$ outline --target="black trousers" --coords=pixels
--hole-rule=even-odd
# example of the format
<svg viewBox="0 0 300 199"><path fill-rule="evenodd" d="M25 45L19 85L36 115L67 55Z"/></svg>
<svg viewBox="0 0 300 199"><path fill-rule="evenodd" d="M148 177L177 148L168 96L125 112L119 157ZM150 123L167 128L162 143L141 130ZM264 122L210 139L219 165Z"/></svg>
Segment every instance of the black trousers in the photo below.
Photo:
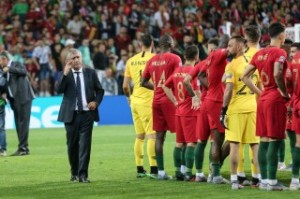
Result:
<svg viewBox="0 0 300 199"><path fill-rule="evenodd" d="M11 98L9 99L11 107L14 113L14 117L15 121L19 144L18 145L18 150L25 151L29 152L28 145L29 130L30 116L31 112L32 102L31 100L25 103L21 104L16 100Z"/></svg>
<svg viewBox="0 0 300 199"><path fill-rule="evenodd" d="M93 111L84 111L79 113L75 112L73 119L71 123L65 123L66 134L67 140L68 155L69 161L71 168L71 174L81 177L88 177L88 169L90 158L91 149L92 133L94 118Z"/></svg>

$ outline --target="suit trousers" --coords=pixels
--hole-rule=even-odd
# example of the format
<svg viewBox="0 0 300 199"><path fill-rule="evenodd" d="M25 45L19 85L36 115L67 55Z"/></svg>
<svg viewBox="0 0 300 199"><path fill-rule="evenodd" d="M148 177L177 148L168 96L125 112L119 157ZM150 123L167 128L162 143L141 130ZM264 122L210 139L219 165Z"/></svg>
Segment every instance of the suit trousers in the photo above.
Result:
<svg viewBox="0 0 300 199"><path fill-rule="evenodd" d="M31 100L21 104L17 100L10 98L9 97L10 104L12 109L14 113L14 116L18 138L19 143L18 148L20 150L29 152L28 145L29 130L30 118L32 103L32 101Z"/></svg>
<svg viewBox="0 0 300 199"><path fill-rule="evenodd" d="M92 133L94 119L94 115L92 111L82 111L80 112L74 111L73 121L69 123L65 123L65 127L67 134L66 133L67 141L68 155L69 161L71 168L71 174L76 176L83 177L88 177L88 169L90 158L91 149Z"/></svg>

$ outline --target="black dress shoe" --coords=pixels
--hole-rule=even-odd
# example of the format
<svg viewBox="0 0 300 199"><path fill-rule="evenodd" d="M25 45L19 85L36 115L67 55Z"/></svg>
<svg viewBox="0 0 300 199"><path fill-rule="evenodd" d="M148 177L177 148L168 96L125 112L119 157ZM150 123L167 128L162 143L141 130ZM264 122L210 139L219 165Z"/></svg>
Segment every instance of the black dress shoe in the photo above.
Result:
<svg viewBox="0 0 300 199"><path fill-rule="evenodd" d="M78 176L74 175L72 175L70 179L70 181L75 182L79 181L78 180Z"/></svg>
<svg viewBox="0 0 300 199"><path fill-rule="evenodd" d="M29 155L29 151L18 150L14 153L10 155L12 156L20 156Z"/></svg>
<svg viewBox="0 0 300 199"><path fill-rule="evenodd" d="M89 181L86 177L79 177L79 182L84 183L90 183L90 179Z"/></svg>

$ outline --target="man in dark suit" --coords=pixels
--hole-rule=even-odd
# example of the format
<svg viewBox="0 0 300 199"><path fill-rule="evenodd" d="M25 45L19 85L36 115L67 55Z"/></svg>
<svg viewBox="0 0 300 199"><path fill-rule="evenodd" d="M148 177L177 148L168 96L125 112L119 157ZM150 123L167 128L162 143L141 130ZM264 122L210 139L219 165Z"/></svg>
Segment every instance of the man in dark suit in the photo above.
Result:
<svg viewBox="0 0 300 199"><path fill-rule="evenodd" d="M66 64L56 87L58 93L63 93L63 98L58 117L58 121L64 122L67 135L67 142L69 162L71 167L71 181L77 181L85 183L91 182L88 179L88 169L90 158L92 134L93 125L94 121L99 121L98 108L102 100L104 92L94 69L83 67L81 52L73 48L68 51L66 59Z"/></svg>
<svg viewBox="0 0 300 199"><path fill-rule="evenodd" d="M19 142L17 151L11 155L16 156L29 155L28 141L29 131L29 126L32 103L32 101L34 98L34 94L31 85L27 76L27 71L24 65L18 62L13 62L10 58L8 51L2 51L0 54L0 62L1 68L3 72L7 79L8 84L7 85L7 97L10 103L12 109L14 113L15 124Z"/></svg>

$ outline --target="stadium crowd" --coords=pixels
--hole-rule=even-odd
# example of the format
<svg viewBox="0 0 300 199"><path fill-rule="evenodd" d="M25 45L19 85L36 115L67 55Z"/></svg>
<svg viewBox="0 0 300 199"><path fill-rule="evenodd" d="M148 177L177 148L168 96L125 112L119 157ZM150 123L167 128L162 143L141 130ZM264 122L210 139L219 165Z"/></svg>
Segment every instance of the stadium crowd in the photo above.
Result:
<svg viewBox="0 0 300 199"><path fill-rule="evenodd" d="M123 94L122 85L126 60L141 50L138 42L142 34L150 33L157 42L160 35L169 34L175 39L177 49L182 52L189 43L197 44L200 50L200 58L204 59L207 55L206 43L210 38L222 36L226 31L226 22L232 22L232 36L241 34L241 27L250 24L259 26L262 32L261 44L265 45L269 40L267 29L269 23L275 21L283 22L288 27L292 26L300 21L299 2L291 0L250 1L246 0L187 0L181 1L171 0L167 1L157 0L150 1L146 0L116 0L112 1L98 0L1 0L0 5L0 10L2 14L0 18L0 51L5 49L12 53L13 60L25 64L30 74L30 79L36 94L40 96L48 96L56 94L53 87L58 78L58 72L62 71L64 55L67 49L74 46L80 50L83 56L83 63L97 70L106 95L114 95Z"/></svg>
<svg viewBox="0 0 300 199"><path fill-rule="evenodd" d="M284 142L286 129L291 142L292 166L292 175L290 190L298 190L300 186L299 179L300 157L299 99L300 87L298 81L299 53L292 57L292 47L296 52L300 50L299 43L287 42L285 32L287 27L291 27L300 22L299 2L274 0L263 1L229 0L146 1L54 0L20 0L14 1L6 0L0 2L0 9L3 14L0 18L0 58L3 77L7 84L8 99L13 106L16 121L21 125L24 120L17 117L24 115L24 106L17 103L22 91L28 91L26 126L22 128L17 126L19 141L24 137L24 143L19 142L19 148L13 155L29 155L28 141L28 126L33 92L39 96L47 96L56 95L54 85L58 85L57 92L63 93L66 103L62 103L58 121L64 121L69 138L76 144L68 142L70 163L72 172L71 181L89 183L88 168L93 121L98 121L98 107L104 95L126 95L131 108L136 132L136 138L134 147L138 178L148 176L162 180L166 180L172 178L164 171L164 153L163 146L167 131L176 132L176 144L174 150L175 179L218 184L231 183L233 189L240 189L248 185L267 190L286 190L287 188L277 181L276 175L278 160L279 149ZM251 149L252 183L247 180L244 170L244 144L249 144ZM85 118L84 113L92 116L87 123L90 128L81 144L73 139ZM202 170L205 146L211 140L210 174L207 178ZM220 171L224 160L230 155L230 182L223 178ZM147 138L147 150L150 166L150 176L143 168L143 142ZM84 165L81 171L77 172L78 157L70 150L79 151L74 146L86 154L80 158ZM16 83L21 79L29 83L23 90L20 86L26 83ZM291 120L290 127L286 127L286 119ZM191 174L195 162L196 175ZM24 64L29 74L28 81L25 71ZM81 91L82 87L87 88L85 94ZM76 83L72 80L76 72ZM232 23L228 31L227 23ZM97 101L93 100L97 91ZM288 104L292 94L292 103ZM294 116L290 115L294 107ZM154 53L151 49L155 43ZM25 128L26 132L18 131ZM29 86L30 80L33 90ZM134 88L131 94L132 83Z"/></svg>

